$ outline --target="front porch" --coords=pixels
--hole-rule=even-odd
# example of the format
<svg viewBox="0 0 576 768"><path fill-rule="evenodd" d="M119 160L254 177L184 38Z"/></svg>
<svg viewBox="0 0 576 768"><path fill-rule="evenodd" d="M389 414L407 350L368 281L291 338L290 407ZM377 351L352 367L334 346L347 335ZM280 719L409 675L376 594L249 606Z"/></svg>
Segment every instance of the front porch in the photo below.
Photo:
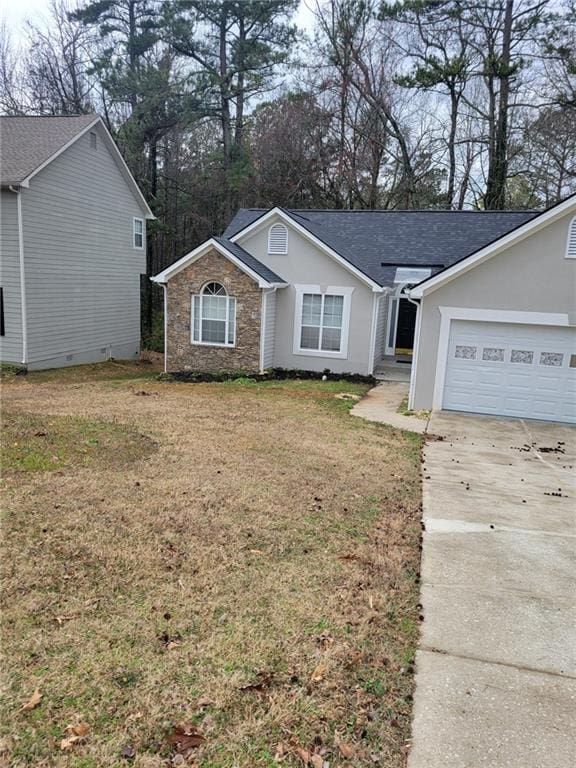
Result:
<svg viewBox="0 0 576 768"><path fill-rule="evenodd" d="M407 355L399 354L397 355L387 355L375 364L374 375L377 380L386 381L410 382L411 371L412 355Z"/></svg>

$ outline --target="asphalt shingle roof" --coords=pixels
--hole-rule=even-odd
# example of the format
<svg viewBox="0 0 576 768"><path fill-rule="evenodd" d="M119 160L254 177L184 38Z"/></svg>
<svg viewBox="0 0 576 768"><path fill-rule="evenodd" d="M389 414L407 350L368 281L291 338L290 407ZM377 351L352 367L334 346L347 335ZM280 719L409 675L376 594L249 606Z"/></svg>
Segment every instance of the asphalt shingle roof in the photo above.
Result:
<svg viewBox="0 0 576 768"><path fill-rule="evenodd" d="M536 211L410 211L310 210L283 209L289 216L369 277L380 285L393 285L397 266L431 267L434 274L468 256L538 215ZM224 233L225 238L232 237L265 213L267 209L239 209Z"/></svg>
<svg viewBox="0 0 576 768"><path fill-rule="evenodd" d="M96 114L73 116L0 116L0 182L2 186L16 185L25 180L28 176L90 124L96 120Z"/></svg>
<svg viewBox="0 0 576 768"><path fill-rule="evenodd" d="M272 283L285 283L284 279L280 277L274 272L237 244L223 237L216 237L212 238L225 248L248 267L266 281Z"/></svg>

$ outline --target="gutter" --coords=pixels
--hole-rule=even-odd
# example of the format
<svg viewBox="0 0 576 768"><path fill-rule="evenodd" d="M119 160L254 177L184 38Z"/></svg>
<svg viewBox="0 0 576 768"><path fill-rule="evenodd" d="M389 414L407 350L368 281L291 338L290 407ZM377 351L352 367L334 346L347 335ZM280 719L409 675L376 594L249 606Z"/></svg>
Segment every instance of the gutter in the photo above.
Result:
<svg viewBox="0 0 576 768"><path fill-rule="evenodd" d="M19 266L20 288L21 310L22 332L22 365L27 366L28 362L28 344L27 311L25 277L24 251L21 189L9 186L9 190L17 195L18 242L19 244Z"/></svg>

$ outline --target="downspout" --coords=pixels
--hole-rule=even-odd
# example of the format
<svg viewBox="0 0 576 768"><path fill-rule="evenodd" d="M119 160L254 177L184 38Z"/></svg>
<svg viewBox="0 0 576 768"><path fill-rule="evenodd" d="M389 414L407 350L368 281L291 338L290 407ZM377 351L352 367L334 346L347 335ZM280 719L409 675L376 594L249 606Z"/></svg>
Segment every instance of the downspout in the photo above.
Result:
<svg viewBox="0 0 576 768"><path fill-rule="evenodd" d="M28 361L28 341L27 318L24 253L23 230L23 225L21 195L21 189L17 189L9 185L9 190L17 195L18 243L19 241L19 262L20 284L21 311L22 327L22 365L27 367Z"/></svg>

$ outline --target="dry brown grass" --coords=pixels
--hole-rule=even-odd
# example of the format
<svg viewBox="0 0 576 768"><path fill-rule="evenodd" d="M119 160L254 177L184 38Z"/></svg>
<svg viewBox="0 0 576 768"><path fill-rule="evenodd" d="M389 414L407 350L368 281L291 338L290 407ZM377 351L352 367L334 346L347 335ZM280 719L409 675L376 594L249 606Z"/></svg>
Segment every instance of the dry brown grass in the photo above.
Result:
<svg viewBox="0 0 576 768"><path fill-rule="evenodd" d="M417 637L419 548L419 438L350 418L339 392L361 393L360 385L315 382L178 384L130 380L69 379L64 375L13 380L4 387L4 409L37 417L74 416L138 432L156 444L156 451L115 465L69 465L55 472L7 472L4 477L3 648L6 657L1 757L9 766L161 766L179 763L167 738L177 722L193 723L206 739L188 762L206 768L303 765L304 750L334 766L403 766L410 722L413 654ZM86 722L91 730L64 752L58 747L68 725ZM43 699L33 710L18 711L38 686Z"/></svg>

